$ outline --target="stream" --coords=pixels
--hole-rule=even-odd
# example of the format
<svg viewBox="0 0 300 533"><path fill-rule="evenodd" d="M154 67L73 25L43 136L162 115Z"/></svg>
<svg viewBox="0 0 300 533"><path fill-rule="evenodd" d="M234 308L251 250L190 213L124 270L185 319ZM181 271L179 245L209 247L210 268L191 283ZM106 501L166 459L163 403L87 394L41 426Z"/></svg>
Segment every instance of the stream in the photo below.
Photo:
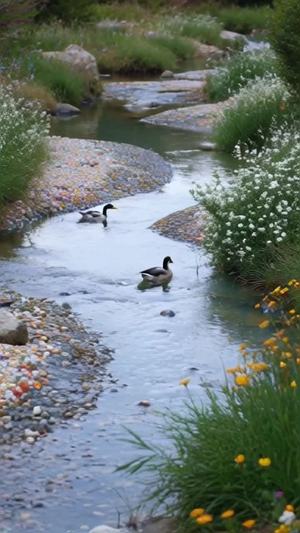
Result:
<svg viewBox="0 0 300 533"><path fill-rule="evenodd" d="M103 334L103 343L116 351L108 369L109 374L96 408L83 419L65 422L50 435L31 446L26 444L13 447L10 452L11 459L1 465L1 488L10 498L1 532L79 533L97 525L106 524L116 527L119 520L123 525L139 501L143 486L135 479L114 471L116 467L134 458L138 452L124 441L127 427L154 442L167 445L155 427L159 411L169 408L183 410L186 390L179 386L179 379L191 376L191 393L199 400L205 398L204 386L218 386L222 381L225 367L236 363L239 343L258 340L257 317L251 304L257 299L251 291L212 271L202 249L163 237L150 230L149 226L163 216L194 204L190 192L194 183L208 182L216 170L226 177L235 164L228 156L199 150L199 135L150 126L141 123L123 110L105 104L93 109L87 109L76 119L54 122L52 133L72 137L96 138L140 145L158 152L173 165L174 179L159 191L124 198L114 202L119 210L109 213L109 227L105 230L97 225L76 224L79 214L73 213L55 217L36 226L28 233L0 243L0 276L3 284L26 295L51 298L60 303L68 302L88 328ZM140 270L160 263L165 255L172 256L174 276L168 292L156 287L147 291L137 290ZM161 316L160 311L170 309L176 313L173 318ZM147 409L137 405L142 400L148 400L151 405Z"/></svg>

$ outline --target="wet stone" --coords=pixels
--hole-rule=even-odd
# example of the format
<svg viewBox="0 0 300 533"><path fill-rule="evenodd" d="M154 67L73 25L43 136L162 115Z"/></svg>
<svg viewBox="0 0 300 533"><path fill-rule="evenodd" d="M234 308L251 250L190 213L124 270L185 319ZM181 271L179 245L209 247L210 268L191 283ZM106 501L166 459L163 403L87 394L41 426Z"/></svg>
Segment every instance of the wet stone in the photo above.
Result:
<svg viewBox="0 0 300 533"><path fill-rule="evenodd" d="M173 317L177 314L172 310L162 310L160 313L161 316L168 317Z"/></svg>

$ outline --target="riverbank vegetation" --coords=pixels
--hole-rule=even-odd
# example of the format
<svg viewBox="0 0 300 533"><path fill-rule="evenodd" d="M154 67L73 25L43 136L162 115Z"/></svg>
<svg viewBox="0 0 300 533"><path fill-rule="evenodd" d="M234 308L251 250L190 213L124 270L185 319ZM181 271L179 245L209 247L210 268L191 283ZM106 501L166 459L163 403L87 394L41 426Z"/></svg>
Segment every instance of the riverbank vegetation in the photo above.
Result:
<svg viewBox="0 0 300 533"><path fill-rule="evenodd" d="M139 457L124 468L131 473L146 471L149 477L146 499L159 508L162 504L167 511L178 518L178 531L193 533L197 531L228 531L237 533L249 529L282 533L298 532L300 523L297 519L300 485L299 431L298 416L300 405L299 315L291 304L292 296L299 291L300 283L294 279L285 286L279 286L265 297L256 307L264 312L259 322L263 340L259 346L240 345L240 356L237 366L228 369L225 383L217 392L207 389L205 403L198 403L189 391L189 378L183 379L180 384L187 389L186 409L183 414L167 412L158 430L169 436L170 447L153 445L132 434L132 442L139 450Z"/></svg>
<svg viewBox="0 0 300 533"><path fill-rule="evenodd" d="M32 176L37 176L42 164L45 160L47 156L47 151L45 138L48 133L49 129L48 119L44 113L15 96L12 88L4 86L0 90L0 120L1 124L0 139L0 166L1 170L0 189L0 206L20 198L24 193Z"/></svg>

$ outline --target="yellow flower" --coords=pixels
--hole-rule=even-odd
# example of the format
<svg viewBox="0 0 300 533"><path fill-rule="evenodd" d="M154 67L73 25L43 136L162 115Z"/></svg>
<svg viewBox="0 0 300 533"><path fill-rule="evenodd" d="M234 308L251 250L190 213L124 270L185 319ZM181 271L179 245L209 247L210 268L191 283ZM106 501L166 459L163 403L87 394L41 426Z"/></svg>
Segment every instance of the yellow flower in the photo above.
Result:
<svg viewBox="0 0 300 533"><path fill-rule="evenodd" d="M290 531L290 527L287 525L283 524L282 523L279 527L274 530L274 533L289 533Z"/></svg>
<svg viewBox="0 0 300 533"><path fill-rule="evenodd" d="M291 279L288 283L289 286L293 286L296 282L297 284L297 280L295 279Z"/></svg>
<svg viewBox="0 0 300 533"><path fill-rule="evenodd" d="M297 357L296 361L297 365L300 365L300 357Z"/></svg>
<svg viewBox="0 0 300 533"><path fill-rule="evenodd" d="M190 381L190 379L188 378L184 378L180 380L179 384L185 387L187 387L189 385Z"/></svg>
<svg viewBox="0 0 300 533"><path fill-rule="evenodd" d="M296 310L295 309L291 309L290 311L289 309L289 314L292 315L296 314Z"/></svg>
<svg viewBox="0 0 300 533"><path fill-rule="evenodd" d="M284 369L282 368L286 368L287 364L285 362L281 361L280 362L280 366L279 364L280 368Z"/></svg>
<svg viewBox="0 0 300 533"><path fill-rule="evenodd" d="M277 286L270 294L274 296L278 296L276 295L280 294L281 288L281 286Z"/></svg>
<svg viewBox="0 0 300 533"><path fill-rule="evenodd" d="M288 287L284 287L284 288L280 290L280 294L282 295L286 294L289 290L289 288Z"/></svg>
<svg viewBox="0 0 300 533"><path fill-rule="evenodd" d="M235 513L235 511L231 509L225 511L221 514L221 518L224 519L228 519L233 517Z"/></svg>
<svg viewBox="0 0 300 533"><path fill-rule="evenodd" d="M258 461L259 466L264 467L262 468L266 468L270 466L271 466L271 459L268 457L261 457Z"/></svg>
<svg viewBox="0 0 300 533"><path fill-rule="evenodd" d="M241 343L239 349L242 353L247 347L247 344L245 343Z"/></svg>
<svg viewBox="0 0 300 533"><path fill-rule="evenodd" d="M257 309L258 309L262 306L260 305L262 304L259 303L255 304L254 308Z"/></svg>
<svg viewBox="0 0 300 533"><path fill-rule="evenodd" d="M290 343L289 342L289 338L286 336L282 338L282 341L286 344Z"/></svg>
<svg viewBox="0 0 300 533"><path fill-rule="evenodd" d="M282 352L282 354L285 358L289 359L292 358L292 353L288 351L286 352Z"/></svg>
<svg viewBox="0 0 300 533"><path fill-rule="evenodd" d="M247 519L249 520L245 520L242 524L242 526L246 528L246 529L250 529L254 527L256 523L256 520L252 519Z"/></svg>
<svg viewBox="0 0 300 533"><path fill-rule="evenodd" d="M229 374L234 374L238 372L240 372L240 367L233 367L226 369L226 372Z"/></svg>
<svg viewBox="0 0 300 533"><path fill-rule="evenodd" d="M285 506L285 510L290 512L294 512L294 506L292 504L288 504Z"/></svg>
<svg viewBox="0 0 300 533"><path fill-rule="evenodd" d="M255 363L249 363L248 366L253 372L257 372L258 373L269 369L269 365L266 363L262 362L259 362Z"/></svg>
<svg viewBox="0 0 300 533"><path fill-rule="evenodd" d="M213 516L210 514L209 514L206 513L201 516L199 516L196 520L196 522L200 525L205 525L212 522L213 520Z"/></svg>
<svg viewBox="0 0 300 533"><path fill-rule="evenodd" d="M202 508L197 508L193 509L190 513L190 517L192 518L196 518L195 519L201 516L205 513L205 510Z"/></svg>
<svg viewBox="0 0 300 533"><path fill-rule="evenodd" d="M269 327L270 323L270 321L269 320L265 320L261 322L260 321L259 328L264 329L268 327Z"/></svg>
<svg viewBox="0 0 300 533"><path fill-rule="evenodd" d="M274 347L272 346L276 345L277 341L275 338L271 337L272 338L266 339L267 340L263 341L263 345L266 347Z"/></svg>
<svg viewBox="0 0 300 533"><path fill-rule="evenodd" d="M245 374L240 374L235 377L235 384L239 386L245 386L249 385L250 381L249 377Z"/></svg>
<svg viewBox="0 0 300 533"><path fill-rule="evenodd" d="M297 386L297 384L295 380L293 380L290 384L291 388L296 388Z"/></svg>
<svg viewBox="0 0 300 533"><path fill-rule="evenodd" d="M235 463L238 464L242 464L244 463L246 459L244 454L238 454L234 459Z"/></svg>
<svg viewBox="0 0 300 533"><path fill-rule="evenodd" d="M268 304L268 308L271 309L276 309L278 305L276 301L275 300L271 300Z"/></svg>

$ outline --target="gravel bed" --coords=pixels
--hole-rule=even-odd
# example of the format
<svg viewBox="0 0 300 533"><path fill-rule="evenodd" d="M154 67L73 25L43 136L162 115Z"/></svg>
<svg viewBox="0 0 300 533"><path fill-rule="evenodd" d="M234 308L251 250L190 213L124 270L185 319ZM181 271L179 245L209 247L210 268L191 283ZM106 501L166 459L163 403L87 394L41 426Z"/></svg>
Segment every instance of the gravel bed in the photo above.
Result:
<svg viewBox="0 0 300 533"><path fill-rule="evenodd" d="M177 211L159 220L152 225L150 228L162 235L173 239L190 243L200 245L203 240L204 218L198 206L192 206L183 210Z"/></svg>
<svg viewBox="0 0 300 533"><path fill-rule="evenodd" d="M143 192L148 192L160 187L171 179L172 173L171 166L155 153L132 145L93 140L75 139L56 137L50 137L49 142L51 159L45 166L42 175L31 181L29 189L24 198L9 205L1 212L0 233L22 230L32 223L52 215L87 208L122 197Z"/></svg>
<svg viewBox="0 0 300 533"><path fill-rule="evenodd" d="M14 346L0 343L0 444L24 441L30 445L50 432L59 421L80 417L96 405L96 399L102 388L101 383L105 374L105 364L112 358L111 351L104 347L99 336L87 331L74 314L68 304L59 305L46 299L26 298L16 293L1 290L1 294L13 300L10 310L19 319L26 323L29 334L29 342L24 346Z"/></svg>

